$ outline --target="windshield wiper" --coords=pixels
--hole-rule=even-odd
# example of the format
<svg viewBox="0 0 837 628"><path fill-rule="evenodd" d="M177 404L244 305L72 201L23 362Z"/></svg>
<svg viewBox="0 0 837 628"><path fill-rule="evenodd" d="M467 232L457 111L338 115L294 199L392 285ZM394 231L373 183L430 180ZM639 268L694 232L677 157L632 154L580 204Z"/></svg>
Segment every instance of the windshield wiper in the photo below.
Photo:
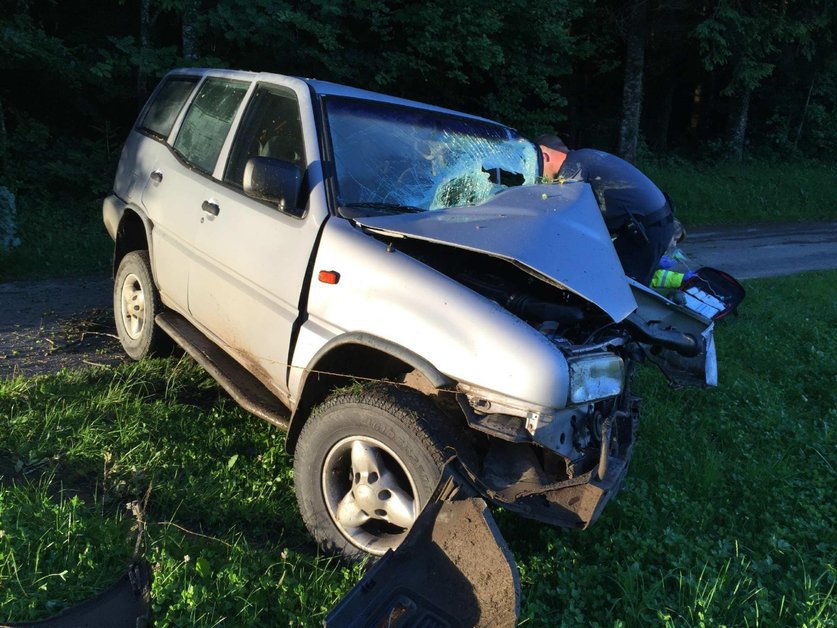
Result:
<svg viewBox="0 0 837 628"><path fill-rule="evenodd" d="M420 213L427 210L415 206L405 205L396 203L378 202L353 202L351 203L345 203L341 205L341 208L366 208L396 213Z"/></svg>

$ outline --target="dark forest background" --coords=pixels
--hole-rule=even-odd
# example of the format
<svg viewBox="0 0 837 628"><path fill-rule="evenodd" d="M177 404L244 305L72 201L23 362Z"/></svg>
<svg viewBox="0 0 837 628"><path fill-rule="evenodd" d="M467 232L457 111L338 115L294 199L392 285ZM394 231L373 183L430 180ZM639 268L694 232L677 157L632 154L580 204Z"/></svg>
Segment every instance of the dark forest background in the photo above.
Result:
<svg viewBox="0 0 837 628"><path fill-rule="evenodd" d="M502 3L448 0L421 3L377 0L284 1L280 0L101 0L93 2L60 2L56 0L4 0L0 24L0 155L6 162L22 143L41 151L64 138L114 144L122 138L140 106L163 72L178 65L223 66L315 77L400 95L499 119L530 134L556 130L572 144L614 149L631 158L646 151L698 156L708 152L738 158L746 154L831 157L837 149L837 4L831 0L656 0L600 0L596 2L509 0Z"/></svg>
<svg viewBox="0 0 837 628"><path fill-rule="evenodd" d="M433 0L427 3L380 0L99 0L90 3L49 0L0 0L0 185L17 195L21 236L39 231L33 210L52 221L59 206L93 206L109 191L121 143L145 99L164 72L176 66L220 66L316 77L442 105L503 121L530 135L558 131L571 147L590 146L613 151L665 174L665 163L715 165L719 159L756 164L777 177L776 164L816 164L832 173L837 144L837 3L833 0L592 0L512 0L490 3L467 0ZM694 183L682 182L677 197L685 200Z"/></svg>

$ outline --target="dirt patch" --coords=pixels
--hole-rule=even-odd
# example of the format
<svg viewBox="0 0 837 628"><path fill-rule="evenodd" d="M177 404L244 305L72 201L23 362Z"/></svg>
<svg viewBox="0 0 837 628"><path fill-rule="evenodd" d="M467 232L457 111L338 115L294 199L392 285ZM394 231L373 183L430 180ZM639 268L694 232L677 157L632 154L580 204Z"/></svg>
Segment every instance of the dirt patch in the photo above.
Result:
<svg viewBox="0 0 837 628"><path fill-rule="evenodd" d="M84 277L86 278L0 283L0 380L19 375L29 376L54 372L64 368L107 367L122 363L125 359L115 331L112 313L112 280L107 277Z"/></svg>

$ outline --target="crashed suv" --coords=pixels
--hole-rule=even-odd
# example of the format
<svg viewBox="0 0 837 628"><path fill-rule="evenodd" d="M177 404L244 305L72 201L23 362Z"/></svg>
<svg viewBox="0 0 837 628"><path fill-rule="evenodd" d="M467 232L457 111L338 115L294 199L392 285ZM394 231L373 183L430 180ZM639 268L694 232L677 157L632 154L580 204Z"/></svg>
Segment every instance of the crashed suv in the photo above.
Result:
<svg viewBox="0 0 837 628"><path fill-rule="evenodd" d="M509 127L466 114L326 82L250 72L182 69L169 73L153 93L124 145L112 194L103 203L104 222L114 242L114 308L119 337L127 353L137 360L160 349L170 337L192 355L246 410L288 431L287 448L294 456L294 476L301 513L313 536L326 548L352 558L385 552L402 541L437 485L445 465L456 465L459 479L493 503L532 518L571 529L590 526L624 481L638 423L639 401L629 387L637 362L650 359L677 383L713 385L716 373L711 322L626 278L588 184L537 185L541 158L536 146Z"/></svg>

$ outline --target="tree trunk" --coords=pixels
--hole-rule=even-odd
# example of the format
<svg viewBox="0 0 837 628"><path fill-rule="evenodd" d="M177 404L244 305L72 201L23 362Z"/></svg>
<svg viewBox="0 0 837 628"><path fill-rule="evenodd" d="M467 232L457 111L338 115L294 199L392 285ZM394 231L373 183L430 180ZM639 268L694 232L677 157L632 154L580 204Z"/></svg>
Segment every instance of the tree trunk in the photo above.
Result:
<svg viewBox="0 0 837 628"><path fill-rule="evenodd" d="M677 86L676 82L673 77L668 82L661 99L659 114L655 120L654 143L655 150L662 152L668 151L668 136L675 90Z"/></svg>
<svg viewBox="0 0 837 628"><path fill-rule="evenodd" d="M139 108L147 101L148 92L148 80L146 66L146 59L150 44L151 22L151 15L150 10L151 0L140 0L140 23L139 46L139 56L137 70L136 94Z"/></svg>
<svg viewBox="0 0 837 628"><path fill-rule="evenodd" d="M181 29L182 51L184 59L189 60L194 60L200 57L199 40L199 31L197 26L197 22L199 14L199 0L185 0L182 10L181 19Z"/></svg>
<svg viewBox="0 0 837 628"><path fill-rule="evenodd" d="M2 99L0 102L0 177L4 177L5 173L6 157L8 142L7 141L7 134L5 122L5 116Z"/></svg>
<svg viewBox="0 0 837 628"><path fill-rule="evenodd" d="M699 91L695 91L693 95L693 113L692 122L693 140L696 148L707 139L714 137L715 132L713 128L714 114L717 110L717 100L718 94L717 79L714 69L707 72L698 86Z"/></svg>
<svg viewBox="0 0 837 628"><path fill-rule="evenodd" d="M727 140L732 158L738 161L742 161L748 118L749 107L752 90L746 88L742 88L735 95L729 115L728 134Z"/></svg>
<svg viewBox="0 0 837 628"><path fill-rule="evenodd" d="M647 0L630 0L626 36L626 52L622 107L622 116L619 139L619 154L628 161L635 161L636 157L639 132L643 87L644 52L646 29Z"/></svg>
<svg viewBox="0 0 837 628"><path fill-rule="evenodd" d="M796 150L800 139L806 115L809 108L811 98L816 78L816 74L812 79L808 92L805 104L801 116L796 135L793 145L793 149Z"/></svg>

